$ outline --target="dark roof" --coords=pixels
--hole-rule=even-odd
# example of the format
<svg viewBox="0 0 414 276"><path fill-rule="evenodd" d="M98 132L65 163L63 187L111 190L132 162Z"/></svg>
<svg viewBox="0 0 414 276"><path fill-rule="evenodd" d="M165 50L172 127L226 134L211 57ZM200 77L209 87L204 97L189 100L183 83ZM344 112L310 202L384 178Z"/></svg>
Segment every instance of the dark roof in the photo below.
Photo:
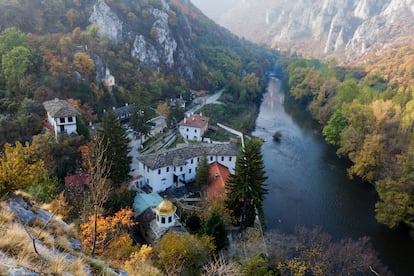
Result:
<svg viewBox="0 0 414 276"><path fill-rule="evenodd" d="M68 117L75 116L79 115L78 111L71 105L66 101L55 98L54 100L47 101L43 102L43 105L46 110L50 115L51 116L55 118Z"/></svg>
<svg viewBox="0 0 414 276"><path fill-rule="evenodd" d="M202 157L204 150L206 153L206 155L221 156L238 156L237 148L235 144L203 144L199 145L185 144L185 146L173 149L152 154L144 154L138 157L138 160L147 166L152 170L169 166L178 166L185 165L186 160L196 157Z"/></svg>
<svg viewBox="0 0 414 276"><path fill-rule="evenodd" d="M117 117L121 119L128 118L130 117L135 107L132 103L131 105L125 105L117 108L113 108L112 111Z"/></svg>

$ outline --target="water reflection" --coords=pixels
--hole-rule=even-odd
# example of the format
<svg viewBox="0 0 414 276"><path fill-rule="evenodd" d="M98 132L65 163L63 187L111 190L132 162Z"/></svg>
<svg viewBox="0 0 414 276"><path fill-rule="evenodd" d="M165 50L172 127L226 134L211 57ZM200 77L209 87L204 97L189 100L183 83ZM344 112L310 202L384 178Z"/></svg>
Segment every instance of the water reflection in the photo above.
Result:
<svg viewBox="0 0 414 276"><path fill-rule="evenodd" d="M349 180L346 174L346 165L344 161L337 158L334 148L325 143L321 134L320 128L301 107L284 95L280 81L272 79L269 83L268 92L263 99L254 134L264 140L263 151L264 161L268 178L267 183L269 190L269 194L265 201L266 222L268 229L277 229L286 233L291 233L297 225L312 227L319 225L336 239L370 236L374 246L384 263L390 267L396 274L409 275L414 267L410 259L414 254L414 246L412 241L404 234L391 231L376 222L374 208L377 197L376 193L372 186L355 180ZM280 143L273 142L272 136L276 131L280 131L282 135Z"/></svg>

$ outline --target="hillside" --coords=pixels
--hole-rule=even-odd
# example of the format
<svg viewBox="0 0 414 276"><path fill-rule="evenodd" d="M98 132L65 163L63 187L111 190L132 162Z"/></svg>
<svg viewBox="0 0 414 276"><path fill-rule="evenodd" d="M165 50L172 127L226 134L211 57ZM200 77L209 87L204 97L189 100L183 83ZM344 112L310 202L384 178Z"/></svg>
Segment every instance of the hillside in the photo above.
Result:
<svg viewBox="0 0 414 276"><path fill-rule="evenodd" d="M85 123L99 119L105 109L129 103L155 107L159 102L180 97L190 101L190 89L214 91L229 85L227 79L231 79L240 85L244 76L254 74L263 90L265 82L265 73L272 65L277 56L275 52L238 38L206 17L187 0L148 0L132 1L128 0L50 1L0 1L0 55L2 62L0 77L0 125L0 143L28 140L42 129L39 121L44 113L40 103L54 98L73 99L78 102ZM102 85L105 68L109 68L116 85L110 90Z"/></svg>
<svg viewBox="0 0 414 276"><path fill-rule="evenodd" d="M311 1L304 0L286 1L273 1L265 0L259 1L247 0L234 2L233 6L224 13L218 22L238 35L259 43L262 43L293 52L297 51L313 57L320 57L333 56L352 63L355 58L360 57L372 51L377 54L387 48L412 44L413 40L411 33L414 26L414 0L390 0L372 1L366 0L362 1L352 0L341 1L337 0Z"/></svg>

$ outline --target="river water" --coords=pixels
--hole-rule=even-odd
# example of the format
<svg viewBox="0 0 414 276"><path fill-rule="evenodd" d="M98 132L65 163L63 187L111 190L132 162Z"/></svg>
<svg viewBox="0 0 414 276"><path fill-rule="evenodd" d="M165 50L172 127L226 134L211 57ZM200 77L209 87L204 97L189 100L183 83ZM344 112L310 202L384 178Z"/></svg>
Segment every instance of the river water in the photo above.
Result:
<svg viewBox="0 0 414 276"><path fill-rule="evenodd" d="M267 184L269 191L264 205L265 211L265 218L268 230L277 230L283 233L292 233L296 226L305 226L311 228L321 225L323 231L328 233L336 240L347 238L356 239L363 236L368 236L383 263L389 267L396 275L414 275L414 243L404 231L393 231L376 222L374 208L377 198L377 194L372 186L356 180L350 180L346 173L346 161L339 159L335 153L335 148L325 143L319 126L313 121L308 113L298 104L287 97L282 90L280 80L270 79L268 87L268 91L264 96L256 124L256 131L252 134L265 140L262 149L266 172L268 177ZM280 131L282 135L280 143L274 142L272 136L275 131Z"/></svg>

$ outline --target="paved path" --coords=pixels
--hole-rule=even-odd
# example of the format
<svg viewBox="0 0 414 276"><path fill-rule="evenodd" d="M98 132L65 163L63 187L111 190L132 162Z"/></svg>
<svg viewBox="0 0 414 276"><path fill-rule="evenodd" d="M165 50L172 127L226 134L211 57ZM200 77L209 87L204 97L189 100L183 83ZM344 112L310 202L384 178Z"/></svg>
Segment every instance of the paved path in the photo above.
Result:
<svg viewBox="0 0 414 276"><path fill-rule="evenodd" d="M204 105L216 103L220 103L218 100L224 91L224 88L216 92L212 95L207 96L203 97L202 102L203 103L195 106L191 109L186 112L187 117L188 116L192 113L194 113L201 109Z"/></svg>

